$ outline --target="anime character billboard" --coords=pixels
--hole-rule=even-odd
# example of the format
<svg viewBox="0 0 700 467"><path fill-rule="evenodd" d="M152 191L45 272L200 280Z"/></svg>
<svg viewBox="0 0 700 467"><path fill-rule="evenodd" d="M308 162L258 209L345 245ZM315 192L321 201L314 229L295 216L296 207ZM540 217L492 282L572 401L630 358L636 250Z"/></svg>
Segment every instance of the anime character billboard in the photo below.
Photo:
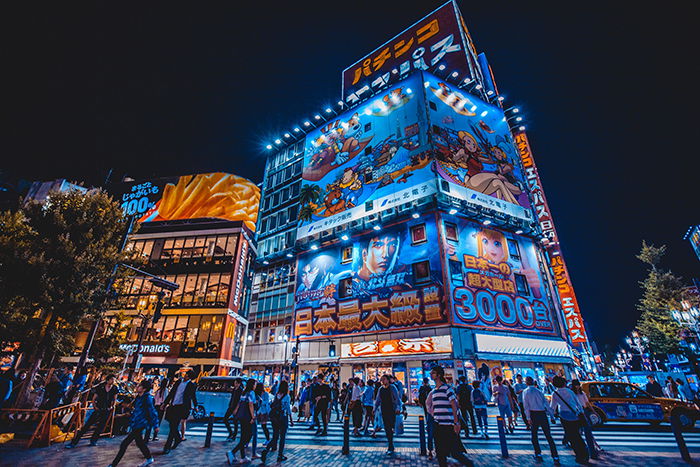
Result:
<svg viewBox="0 0 700 467"><path fill-rule="evenodd" d="M504 330L510 330L552 335L557 334L553 313L536 257L535 246L531 240L464 220L459 220L456 224L446 223L446 248L450 277L450 288L454 312L454 324Z"/></svg>
<svg viewBox="0 0 700 467"><path fill-rule="evenodd" d="M413 76L369 102L330 121L322 127L310 132L306 139L305 155L299 219L298 238L303 238L314 233L434 192L435 184L430 167L429 148L427 143L425 110L422 104L424 90L419 76Z"/></svg>
<svg viewBox="0 0 700 467"><path fill-rule="evenodd" d="M525 219L532 219L526 187L515 146L502 110L471 95L461 92L431 75L426 73L426 96L435 108L430 114L432 124L435 153L434 169L438 176L452 184L450 194L509 215Z"/></svg>
<svg viewBox="0 0 700 467"><path fill-rule="evenodd" d="M700 224L690 228L686 236L686 237L690 242L692 247L699 259L700 259Z"/></svg>
<svg viewBox="0 0 700 467"><path fill-rule="evenodd" d="M308 337L368 332L379 332L399 328L446 323L448 318L442 307L442 286L439 254L434 246L437 236L434 220L422 220L422 227L412 229L405 223L380 231L373 232L350 242L345 242L322 251L312 252L299 258L297 286L295 297L295 336Z"/></svg>

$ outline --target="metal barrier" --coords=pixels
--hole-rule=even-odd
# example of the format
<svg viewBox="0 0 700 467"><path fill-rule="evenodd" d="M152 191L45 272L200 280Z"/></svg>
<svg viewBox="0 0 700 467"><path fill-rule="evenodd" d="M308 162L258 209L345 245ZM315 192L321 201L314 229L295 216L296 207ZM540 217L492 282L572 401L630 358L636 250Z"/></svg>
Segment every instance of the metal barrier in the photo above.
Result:
<svg viewBox="0 0 700 467"><path fill-rule="evenodd" d="M504 420L502 416L497 416L497 423L500 443L502 456L506 460L509 456L506 440Z"/></svg>
<svg viewBox="0 0 700 467"><path fill-rule="evenodd" d="M113 432L114 424L114 417L116 408L115 406L111 408L108 418L104 423L102 429L103 430L100 435L102 437L111 437ZM81 429L87 420L87 413L90 409L94 410L94 408L87 405L83 405L79 400L81 406L79 410L78 425L76 428L76 431ZM100 426L94 426L93 430L98 429Z"/></svg>
<svg viewBox="0 0 700 467"><path fill-rule="evenodd" d="M691 457L684 439L680 422L678 414L671 414L670 420L673 433L675 438L682 458L686 461L691 461Z"/></svg>
<svg viewBox="0 0 700 467"><path fill-rule="evenodd" d="M349 455L349 438L350 440L349 431L349 416L346 414L343 419L343 440L342 455Z"/></svg>
<svg viewBox="0 0 700 467"><path fill-rule="evenodd" d="M419 418L419 438L420 452L420 456L427 456L426 440L426 436L425 429L426 429L424 417L423 415L419 415L418 420Z"/></svg>
<svg viewBox="0 0 700 467"><path fill-rule="evenodd" d="M80 427L80 403L74 403L48 410L24 409L0 409L0 423L8 433L14 433L15 437L11 444L28 448L34 445L47 446L52 443L64 441Z"/></svg>
<svg viewBox="0 0 700 467"><path fill-rule="evenodd" d="M213 431L214 416L214 412L210 412L208 422L205 440L204 446L205 448L209 448L211 444L211 442Z"/></svg>

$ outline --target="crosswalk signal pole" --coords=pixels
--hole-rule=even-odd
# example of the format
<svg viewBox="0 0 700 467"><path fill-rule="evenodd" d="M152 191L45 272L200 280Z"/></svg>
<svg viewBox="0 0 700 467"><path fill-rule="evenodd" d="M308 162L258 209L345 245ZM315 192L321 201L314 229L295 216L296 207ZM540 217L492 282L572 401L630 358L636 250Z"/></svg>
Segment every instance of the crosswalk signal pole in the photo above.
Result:
<svg viewBox="0 0 700 467"><path fill-rule="evenodd" d="M497 419L498 432L499 436L502 455L502 458L507 459L509 456L506 440L504 420L502 416L498 416Z"/></svg>
<svg viewBox="0 0 700 467"><path fill-rule="evenodd" d="M425 434L425 423L424 416L419 415L419 438L420 452L420 456L427 456L427 452Z"/></svg>

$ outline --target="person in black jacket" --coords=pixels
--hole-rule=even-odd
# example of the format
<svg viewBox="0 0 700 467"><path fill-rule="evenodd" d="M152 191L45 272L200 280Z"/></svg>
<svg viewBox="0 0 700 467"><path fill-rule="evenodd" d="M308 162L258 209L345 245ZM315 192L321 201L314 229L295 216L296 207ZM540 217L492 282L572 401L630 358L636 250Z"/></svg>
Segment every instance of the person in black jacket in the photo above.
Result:
<svg viewBox="0 0 700 467"><path fill-rule="evenodd" d="M661 386L655 379L654 375L648 375L647 377L649 382L647 383L645 388L647 392L653 396L658 397L664 397L663 391Z"/></svg>
<svg viewBox="0 0 700 467"><path fill-rule="evenodd" d="M469 421L470 419L474 436L477 434L476 421L474 409L471 396L472 390L472 386L468 384L467 379L464 375L459 378L459 385L457 386L456 393L461 414L464 424L465 437L469 438Z"/></svg>
<svg viewBox="0 0 700 467"><path fill-rule="evenodd" d="M166 409L166 418L169 424L169 433L164 448L164 454L169 453L171 449L175 449L181 443L182 438L179 432L179 424L181 420L185 420L189 415L191 408L197 407L196 392L196 385L192 380L196 375L195 370L190 370L184 374L182 379L175 384L164 402Z"/></svg>
<svg viewBox="0 0 700 467"><path fill-rule="evenodd" d="M234 441L238 432L239 423L234 417L236 409L238 406L242 392L242 381L240 377L233 380L233 388L227 410L224 416L224 422L229 434L227 441ZM230 422L233 418L233 430L230 423Z"/></svg>

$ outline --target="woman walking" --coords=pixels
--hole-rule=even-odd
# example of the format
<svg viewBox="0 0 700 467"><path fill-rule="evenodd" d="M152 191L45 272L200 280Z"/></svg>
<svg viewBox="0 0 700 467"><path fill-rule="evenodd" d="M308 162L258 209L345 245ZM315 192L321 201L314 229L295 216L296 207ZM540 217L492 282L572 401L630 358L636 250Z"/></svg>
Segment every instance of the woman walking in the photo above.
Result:
<svg viewBox="0 0 700 467"><path fill-rule="evenodd" d="M261 461L265 463L269 452L277 450L277 463L287 461L287 457L283 455L288 425L291 418L290 397L288 393L288 385L287 381L281 381L278 390L270 406L270 420L272 424L272 438L261 453Z"/></svg>
<svg viewBox="0 0 700 467"><path fill-rule="evenodd" d="M163 419L165 410L164 407L164 403L169 391L169 380L165 378L161 380L161 381L159 386L154 393L154 405L158 415L158 420L153 432L153 441L158 441L159 427ZM149 442L151 431L150 429L146 431L145 441Z"/></svg>
<svg viewBox="0 0 700 467"><path fill-rule="evenodd" d="M381 376L380 380L381 386L374 401L374 406L375 412L378 408L381 412L381 416L388 443L388 448L386 455L390 456L394 454L393 432L397 415L401 414L401 406L398 393L395 386L390 383L389 376L385 374Z"/></svg>
<svg viewBox="0 0 700 467"><path fill-rule="evenodd" d="M257 383L255 390L255 394L259 401L259 407L257 410L257 422L259 426L261 426L266 438L266 442L269 442L270 438L269 430L267 424L269 418L270 408L270 394L265 389L263 383Z"/></svg>
<svg viewBox="0 0 700 467"><path fill-rule="evenodd" d="M240 423L241 431L241 436L237 445L232 450L227 452L227 460L230 465L235 465L235 453L240 450L241 463L251 462L251 459L245 456L245 448L252 438L252 428L255 417L255 407L256 397L254 391L256 381L252 378L247 380L245 388L241 396L235 415L236 420Z"/></svg>
<svg viewBox="0 0 700 467"><path fill-rule="evenodd" d="M143 467L152 464L154 460L148 447L142 435L142 431L145 429L155 428L157 422L158 416L153 403L153 396L149 395L153 384L148 380L143 379L136 388L137 396L134 401L134 406L129 425L130 430L120 445L119 451L112 462L109 467L116 467L119 463L132 441L134 441L146 460L140 465Z"/></svg>
<svg viewBox="0 0 700 467"><path fill-rule="evenodd" d="M593 408L585 392L583 392L580 381L575 379L571 381L571 389L574 393L584 411L585 417L582 421L582 427L589 454L592 459L598 459L598 452L600 448L594 438L591 425L589 421L589 417L593 412Z"/></svg>

